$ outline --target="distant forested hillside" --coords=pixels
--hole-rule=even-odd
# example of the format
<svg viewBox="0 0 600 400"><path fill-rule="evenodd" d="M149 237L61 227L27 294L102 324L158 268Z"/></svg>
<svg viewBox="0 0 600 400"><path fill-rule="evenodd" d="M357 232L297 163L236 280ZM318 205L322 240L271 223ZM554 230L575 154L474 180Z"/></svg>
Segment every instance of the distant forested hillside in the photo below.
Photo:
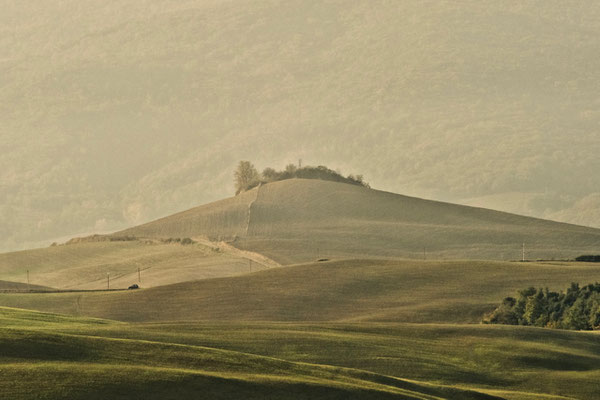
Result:
<svg viewBox="0 0 600 400"><path fill-rule="evenodd" d="M478 0L447 2L416 0L390 1L357 0L339 1L301 0L278 1L158 0L93 0L27 1L0 0L0 200L0 250L14 250L64 240L75 235L110 232L225 197L231 193L231 176L237 160L251 158L260 166L283 165L301 158L307 163L366 174L372 186L387 191L496 209L586 225L600 226L600 173L600 129L600 49L600 3L595 1L566 2L557 0L482 2Z"/></svg>

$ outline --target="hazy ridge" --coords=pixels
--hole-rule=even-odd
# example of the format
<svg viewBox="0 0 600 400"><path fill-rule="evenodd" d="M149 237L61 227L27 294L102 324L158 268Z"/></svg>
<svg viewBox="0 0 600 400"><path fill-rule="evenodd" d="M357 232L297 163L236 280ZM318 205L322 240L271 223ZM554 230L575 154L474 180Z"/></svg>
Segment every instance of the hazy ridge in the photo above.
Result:
<svg viewBox="0 0 600 400"><path fill-rule="evenodd" d="M600 227L598 188L599 153L599 65L600 6L591 0L568 4L558 1L463 2L307 1L139 1L130 5L119 1L77 0L32 4L3 0L0 21L0 139L0 216L0 249L9 250L50 243L50 239L78 233L120 229L224 197L232 192L231 173L238 159L252 159L259 167L284 165L302 158L306 164L324 164L347 173L362 173L374 187L399 193L505 209L510 211Z"/></svg>
<svg viewBox="0 0 600 400"><path fill-rule="evenodd" d="M598 251L600 244L600 230L483 209L427 200L340 183L301 179L293 179L264 185L237 196L195 208L117 233L141 237L182 237L207 236L215 240L227 240L237 247L261 253L283 264L312 261L318 258L345 257L383 257L521 260L523 243L526 243L526 259L573 258L586 252Z"/></svg>

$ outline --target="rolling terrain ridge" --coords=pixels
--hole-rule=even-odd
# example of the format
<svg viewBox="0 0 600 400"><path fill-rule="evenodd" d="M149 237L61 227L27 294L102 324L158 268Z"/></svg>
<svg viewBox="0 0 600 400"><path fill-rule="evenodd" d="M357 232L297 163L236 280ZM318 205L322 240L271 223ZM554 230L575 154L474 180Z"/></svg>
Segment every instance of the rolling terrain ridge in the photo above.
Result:
<svg viewBox="0 0 600 400"><path fill-rule="evenodd" d="M217 321L372 321L436 323L479 323L484 313L493 310L503 298L527 286L546 287L557 290L566 287L573 281L584 283L600 281L600 265L592 263L522 263L479 261L402 261L367 259L321 262L271 269L234 277L198 280L134 291L118 292L0 294L0 305L133 322L192 320Z"/></svg>
<svg viewBox="0 0 600 400"><path fill-rule="evenodd" d="M227 239L240 248L258 252L284 264L305 262L321 258L358 257L383 257L473 259L521 259L522 244L526 244L526 258L532 259L573 258L583 253L600 249L600 230L586 227L544 220L496 211L410 197L346 184L318 180L292 179L267 184L234 197L195 208L117 233L142 237L207 236L217 240Z"/></svg>

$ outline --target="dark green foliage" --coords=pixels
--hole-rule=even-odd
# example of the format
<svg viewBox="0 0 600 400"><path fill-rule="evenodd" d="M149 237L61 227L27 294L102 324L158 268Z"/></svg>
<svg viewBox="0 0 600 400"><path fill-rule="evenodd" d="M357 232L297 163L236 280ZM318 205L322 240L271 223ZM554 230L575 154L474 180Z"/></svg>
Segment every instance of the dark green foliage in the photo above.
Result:
<svg viewBox="0 0 600 400"><path fill-rule="evenodd" d="M583 256L576 257L576 259L574 260L581 262L600 262L600 255L581 255Z"/></svg>
<svg viewBox="0 0 600 400"><path fill-rule="evenodd" d="M137 239L137 237L126 235L124 236L110 236L108 240L113 241L136 241Z"/></svg>
<svg viewBox="0 0 600 400"><path fill-rule="evenodd" d="M182 245L186 245L193 244L194 242L191 238L187 237L182 239L181 238L181 243Z"/></svg>
<svg viewBox="0 0 600 400"><path fill-rule="evenodd" d="M234 173L235 187L236 191L236 195L258 185L260 182L260 177L258 172L252 163L248 161L240 161L237 168Z"/></svg>
<svg viewBox="0 0 600 400"><path fill-rule="evenodd" d="M188 237L184 238L171 238L163 239L162 241L165 243L178 243L182 245L188 245L196 243L195 241Z"/></svg>
<svg viewBox="0 0 600 400"><path fill-rule="evenodd" d="M351 184L366 187L371 187L364 179L362 175L350 175L345 177L340 173L323 166L314 167L310 166L299 168L293 164L288 164L283 171L278 171L272 168L268 167L264 169L259 179L254 179L246 184L241 191L249 190L261 184L295 178L324 180Z"/></svg>
<svg viewBox="0 0 600 400"><path fill-rule="evenodd" d="M268 167L263 170L262 175L262 179L266 181L274 181L278 179L281 173L272 168Z"/></svg>
<svg viewBox="0 0 600 400"><path fill-rule="evenodd" d="M566 292L551 292L547 289L537 289L533 287L520 291L517 299L510 297L505 298L501 305L483 319L483 323L499 324L522 325L567 329L584 330L600 329L600 284L596 283L580 288L578 283L572 283Z"/></svg>

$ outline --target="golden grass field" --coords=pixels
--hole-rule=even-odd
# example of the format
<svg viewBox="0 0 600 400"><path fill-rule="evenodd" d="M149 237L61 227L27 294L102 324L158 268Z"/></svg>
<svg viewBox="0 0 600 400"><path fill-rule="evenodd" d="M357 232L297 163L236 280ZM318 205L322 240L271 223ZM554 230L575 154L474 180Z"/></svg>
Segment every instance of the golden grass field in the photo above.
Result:
<svg viewBox="0 0 600 400"><path fill-rule="evenodd" d="M160 242L133 240L135 241L118 241L84 242L18 252L0 254L0 275L5 280L26 283L28 269L30 276L30 283L47 286L60 290L108 289L107 274L110 274L110 289L124 289L135 283L143 287L150 287L193 280L236 275L264 269L275 265L255 255L233 250L228 246L197 243L189 245L174 243L168 244Z"/></svg>

